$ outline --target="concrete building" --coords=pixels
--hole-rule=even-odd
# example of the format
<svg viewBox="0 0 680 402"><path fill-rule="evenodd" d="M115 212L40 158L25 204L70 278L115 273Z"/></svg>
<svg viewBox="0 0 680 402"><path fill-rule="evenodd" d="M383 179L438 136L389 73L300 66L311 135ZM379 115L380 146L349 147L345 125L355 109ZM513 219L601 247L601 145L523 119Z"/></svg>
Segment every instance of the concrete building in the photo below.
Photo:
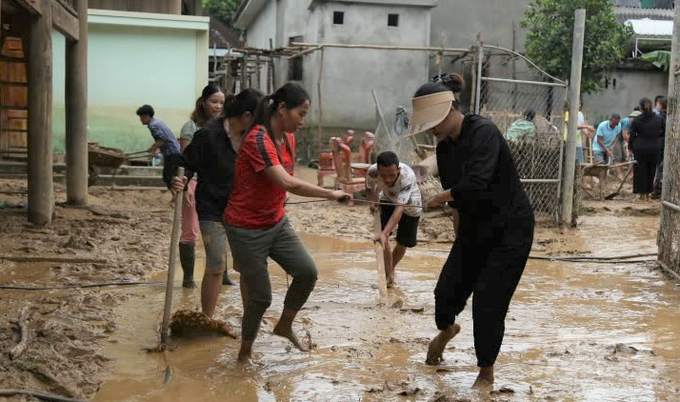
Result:
<svg viewBox="0 0 680 402"><path fill-rule="evenodd" d="M311 97L312 109L305 128L318 136L317 126L322 115L324 138L347 128L374 130L378 121L371 91L376 90L389 124L393 121L397 105L408 106L415 90L428 78L429 53L420 51L369 49L349 49L329 47L289 61L282 57L275 65L275 87L289 81L297 81L307 89ZM317 44L360 44L427 47L430 41L431 10L437 3L433 0L314 0L310 1L288 0L247 0L242 3L235 20L236 27L246 29L246 47L267 49L286 47L291 41ZM261 78L261 90L266 91L266 79ZM266 77L267 71L261 71L262 76Z"/></svg>

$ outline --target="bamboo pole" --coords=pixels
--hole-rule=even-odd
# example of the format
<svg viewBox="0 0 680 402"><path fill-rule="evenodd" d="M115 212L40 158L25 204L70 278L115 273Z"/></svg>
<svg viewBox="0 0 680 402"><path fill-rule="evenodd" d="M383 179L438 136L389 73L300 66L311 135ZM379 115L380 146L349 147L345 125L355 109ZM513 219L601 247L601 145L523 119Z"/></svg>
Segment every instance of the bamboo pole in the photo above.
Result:
<svg viewBox="0 0 680 402"><path fill-rule="evenodd" d="M324 52L322 48L320 56L319 68L317 84L318 108L318 131L317 154L321 152L321 147L323 135L323 131L322 127L323 121L322 93L322 83L324 60Z"/></svg>
<svg viewBox="0 0 680 402"><path fill-rule="evenodd" d="M174 215L171 236L168 271L167 277L163 318L161 329L161 350L166 350L168 345L170 315L172 304L172 300L174 281L174 277L179 239L182 207L182 193L178 192L174 197ZM184 168L178 167L177 176L184 177Z"/></svg>
<svg viewBox="0 0 680 402"><path fill-rule="evenodd" d="M432 47L410 46L384 45L358 44L321 43L319 44L299 42L291 42L290 47L304 47L327 48L337 48L360 49L396 50L421 51L451 53L464 53L469 52L469 49L463 48L450 48Z"/></svg>

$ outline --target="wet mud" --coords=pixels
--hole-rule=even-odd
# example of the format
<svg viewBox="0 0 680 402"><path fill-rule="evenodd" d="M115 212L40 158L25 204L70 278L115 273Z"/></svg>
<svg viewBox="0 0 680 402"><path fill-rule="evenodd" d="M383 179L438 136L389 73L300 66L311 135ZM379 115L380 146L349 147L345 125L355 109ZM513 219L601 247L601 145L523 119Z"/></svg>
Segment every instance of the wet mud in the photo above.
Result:
<svg viewBox="0 0 680 402"><path fill-rule="evenodd" d="M315 346L310 353L302 353L271 333L282 308L287 278L274 262L270 268L274 298L255 343L253 362L244 365L235 362L239 340L217 336L172 338L172 351L163 354L144 351L158 345L164 294L163 285L38 292L0 290L0 327L0 388L30 388L99 401L146 401L195 400L214 401L271 400L556 401L671 401L680 399L680 288L651 263L595 263L530 260L508 313L505 340L497 363L494 392L482 394L469 388L477 375L470 306L458 317L462 330L446 349L442 366L424 365L428 342L437 333L433 317L433 288L450 247L451 223L447 216L433 214L421 228L423 243L408 252L397 268L397 285L386 304L379 304L375 254L370 239L372 220L366 205L347 206L321 203L291 204L287 212L319 266L319 282L293 329ZM124 193L100 190L94 201L100 210L57 209L60 216L45 234L28 231L20 211L0 211L3 222L0 254L51 255L107 259L107 263L31 263L0 260L1 284L45 285L122 280L164 281L170 223L169 194L161 192ZM538 228L532 255L607 256L654 253L658 218L654 205L617 200L607 202L585 201L591 210L580 218L578 229ZM224 286L215 316L239 332L242 309L238 286ZM15 324L22 306L30 306L31 343L23 356L12 361L5 353L20 340ZM172 310L199 308L200 291L183 289L176 283ZM201 277L204 262L199 252L197 279Z"/></svg>

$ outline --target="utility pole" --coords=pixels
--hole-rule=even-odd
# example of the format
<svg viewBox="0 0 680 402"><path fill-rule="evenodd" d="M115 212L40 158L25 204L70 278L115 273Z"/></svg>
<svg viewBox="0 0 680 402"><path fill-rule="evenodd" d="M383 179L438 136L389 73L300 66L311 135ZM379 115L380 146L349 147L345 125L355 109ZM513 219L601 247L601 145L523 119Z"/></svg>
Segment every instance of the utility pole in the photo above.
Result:
<svg viewBox="0 0 680 402"><path fill-rule="evenodd" d="M562 200L561 211L561 222L569 224L571 220L573 208L574 190L574 180L576 165L576 144L581 81L584 43L586 11L585 9L579 9L575 11L575 18L573 40L571 73L569 95L569 115L565 155L565 165L563 171Z"/></svg>

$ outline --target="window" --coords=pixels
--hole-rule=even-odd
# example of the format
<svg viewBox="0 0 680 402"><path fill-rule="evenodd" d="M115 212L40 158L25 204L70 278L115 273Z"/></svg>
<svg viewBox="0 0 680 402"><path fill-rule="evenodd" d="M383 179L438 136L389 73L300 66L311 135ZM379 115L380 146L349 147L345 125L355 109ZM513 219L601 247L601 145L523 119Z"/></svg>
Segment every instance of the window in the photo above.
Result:
<svg viewBox="0 0 680 402"><path fill-rule="evenodd" d="M334 11L333 14L333 24L336 25L343 25L344 23L344 12L340 11Z"/></svg>
<svg viewBox="0 0 680 402"><path fill-rule="evenodd" d="M289 60L288 71L288 80L293 81L303 81L303 56L299 56ZM289 43L294 42L303 42L303 36L295 36L289 38Z"/></svg>
<svg viewBox="0 0 680 402"><path fill-rule="evenodd" d="M399 14L388 14L388 20L387 25L393 27L397 27L399 24Z"/></svg>

